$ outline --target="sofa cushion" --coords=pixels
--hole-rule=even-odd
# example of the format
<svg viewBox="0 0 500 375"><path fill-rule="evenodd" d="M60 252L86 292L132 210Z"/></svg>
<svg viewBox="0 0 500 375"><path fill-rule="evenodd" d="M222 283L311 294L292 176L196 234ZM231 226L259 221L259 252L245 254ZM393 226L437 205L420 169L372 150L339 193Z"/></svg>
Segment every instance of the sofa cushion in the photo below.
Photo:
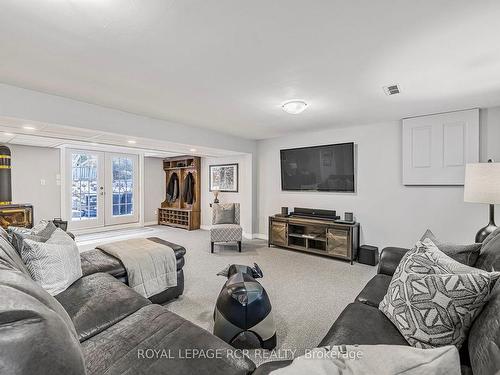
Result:
<svg viewBox="0 0 500 375"><path fill-rule="evenodd" d="M375 307L362 303L355 302L348 305L339 316L327 334L318 346L336 345L359 344L373 345L378 344L401 345L409 345L397 329L383 313Z"/></svg>
<svg viewBox="0 0 500 375"><path fill-rule="evenodd" d="M110 275L105 273L98 273L81 278L78 280L67 289L55 297L67 311L73 322L77 332L79 340L83 341L99 333L143 307L151 303L149 300L143 297L127 286Z"/></svg>
<svg viewBox="0 0 500 375"><path fill-rule="evenodd" d="M158 305L149 305L141 309L97 335L83 342L82 347L85 359L88 375L105 374L109 375L126 373L133 374L163 375L168 374L247 374L254 370L255 366L251 361L245 358L239 358L230 355L234 349L216 336ZM189 353L182 350L202 349L206 355L219 353L220 358L203 358L199 356L192 358L185 358ZM160 351L155 356L154 350ZM152 352L154 358L149 358ZM173 358L164 358L168 355Z"/></svg>
<svg viewBox="0 0 500 375"><path fill-rule="evenodd" d="M51 374L84 375L85 371L83 356L74 327L68 315L59 303L28 276L14 268L7 262L0 259L0 373L14 375Z"/></svg>
<svg viewBox="0 0 500 375"><path fill-rule="evenodd" d="M387 275L381 274L377 274L368 282L364 288L358 295L355 300L355 301L368 304L378 308L379 304L383 299L387 291L389 285L391 281L392 277Z"/></svg>
<svg viewBox="0 0 500 375"><path fill-rule="evenodd" d="M55 295L63 291L82 276L81 262L77 244L62 230L57 228L49 239L45 243L26 239L23 241L23 245L21 249L21 257L32 278L52 295Z"/></svg>
<svg viewBox="0 0 500 375"><path fill-rule="evenodd" d="M428 238L436 245L438 249L453 259L463 264L470 266L474 266L478 258L480 251L481 247L481 243L477 243L465 245L441 242L436 237L428 228L427 230L419 241L423 241Z"/></svg>

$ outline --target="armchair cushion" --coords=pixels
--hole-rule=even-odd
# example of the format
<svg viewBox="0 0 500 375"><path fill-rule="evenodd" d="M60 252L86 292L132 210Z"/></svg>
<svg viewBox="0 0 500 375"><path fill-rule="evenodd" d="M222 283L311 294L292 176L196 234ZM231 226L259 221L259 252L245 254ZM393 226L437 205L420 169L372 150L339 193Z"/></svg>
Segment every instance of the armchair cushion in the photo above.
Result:
<svg viewBox="0 0 500 375"><path fill-rule="evenodd" d="M211 242L225 242L242 241L242 227L237 224L220 224L218 225L213 225L210 231Z"/></svg>

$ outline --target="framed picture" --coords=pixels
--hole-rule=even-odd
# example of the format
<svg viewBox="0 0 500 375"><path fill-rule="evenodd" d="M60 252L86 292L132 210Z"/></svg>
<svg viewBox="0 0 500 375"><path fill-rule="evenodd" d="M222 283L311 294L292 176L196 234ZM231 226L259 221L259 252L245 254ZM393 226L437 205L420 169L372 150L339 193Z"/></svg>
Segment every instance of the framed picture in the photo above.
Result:
<svg viewBox="0 0 500 375"><path fill-rule="evenodd" d="M209 168L209 190L212 191L217 190L223 192L238 192L238 164L236 163L234 164L210 165Z"/></svg>

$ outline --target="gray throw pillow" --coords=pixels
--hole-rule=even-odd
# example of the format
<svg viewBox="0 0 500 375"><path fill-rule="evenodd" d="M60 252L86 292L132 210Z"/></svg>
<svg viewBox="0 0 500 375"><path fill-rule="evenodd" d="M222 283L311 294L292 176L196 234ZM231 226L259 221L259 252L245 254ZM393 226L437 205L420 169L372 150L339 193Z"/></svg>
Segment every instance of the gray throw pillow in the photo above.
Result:
<svg viewBox="0 0 500 375"><path fill-rule="evenodd" d="M215 215L214 223L212 224L234 224L235 220L235 209L234 204L216 204L218 205L214 205Z"/></svg>
<svg viewBox="0 0 500 375"><path fill-rule="evenodd" d="M25 239L21 251L21 256L32 278L52 295L56 295L67 289L70 285L81 277L82 273L80 257L77 245L63 230L57 228L49 239L45 242L39 242L28 239Z"/></svg>
<svg viewBox="0 0 500 375"><path fill-rule="evenodd" d="M39 224L38 224L32 228L32 234L48 238L52 235L57 228L53 222L51 221L42 220Z"/></svg>
<svg viewBox="0 0 500 375"><path fill-rule="evenodd" d="M419 241L416 246L405 255L398 266L384 298L378 307L391 321L398 329L410 345L420 348L429 348L447 345L454 345L460 348L467 336L472 323L490 297L491 290L500 273L490 273L478 270L473 273L466 273L470 268L451 259L444 254L436 256L440 251L429 239L423 243Z"/></svg>
<svg viewBox="0 0 500 375"><path fill-rule="evenodd" d="M474 266L479 256L481 248L481 243L477 243L466 245L461 245L457 244L440 242L432 232L429 228L427 230L419 241L423 241L428 237L437 247L437 248L455 260L463 264L470 266Z"/></svg>
<svg viewBox="0 0 500 375"><path fill-rule="evenodd" d="M500 271L500 228L499 228L488 236L483 243L481 249L480 255L475 265L477 267L487 271Z"/></svg>
<svg viewBox="0 0 500 375"><path fill-rule="evenodd" d="M50 237L51 236L45 237L42 236L31 234L31 232L13 231L11 237L11 242L13 246L18 253L19 254L21 254L21 250L24 244L24 239L29 239L33 241L42 242L46 242Z"/></svg>

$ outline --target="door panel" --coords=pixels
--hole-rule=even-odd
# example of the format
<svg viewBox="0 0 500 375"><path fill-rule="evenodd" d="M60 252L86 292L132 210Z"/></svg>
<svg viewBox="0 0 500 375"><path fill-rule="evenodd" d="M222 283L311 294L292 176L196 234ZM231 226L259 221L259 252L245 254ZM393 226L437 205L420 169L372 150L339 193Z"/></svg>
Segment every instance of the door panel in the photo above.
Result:
<svg viewBox="0 0 500 375"><path fill-rule="evenodd" d="M106 153L106 192L105 196L106 206L105 225L112 225L136 222L139 220L138 193L138 156L130 154Z"/></svg>
<svg viewBox="0 0 500 375"><path fill-rule="evenodd" d="M96 227L104 225L104 161L103 153L94 151L68 149L66 163L66 199L68 210L67 214L70 228L77 229Z"/></svg>

